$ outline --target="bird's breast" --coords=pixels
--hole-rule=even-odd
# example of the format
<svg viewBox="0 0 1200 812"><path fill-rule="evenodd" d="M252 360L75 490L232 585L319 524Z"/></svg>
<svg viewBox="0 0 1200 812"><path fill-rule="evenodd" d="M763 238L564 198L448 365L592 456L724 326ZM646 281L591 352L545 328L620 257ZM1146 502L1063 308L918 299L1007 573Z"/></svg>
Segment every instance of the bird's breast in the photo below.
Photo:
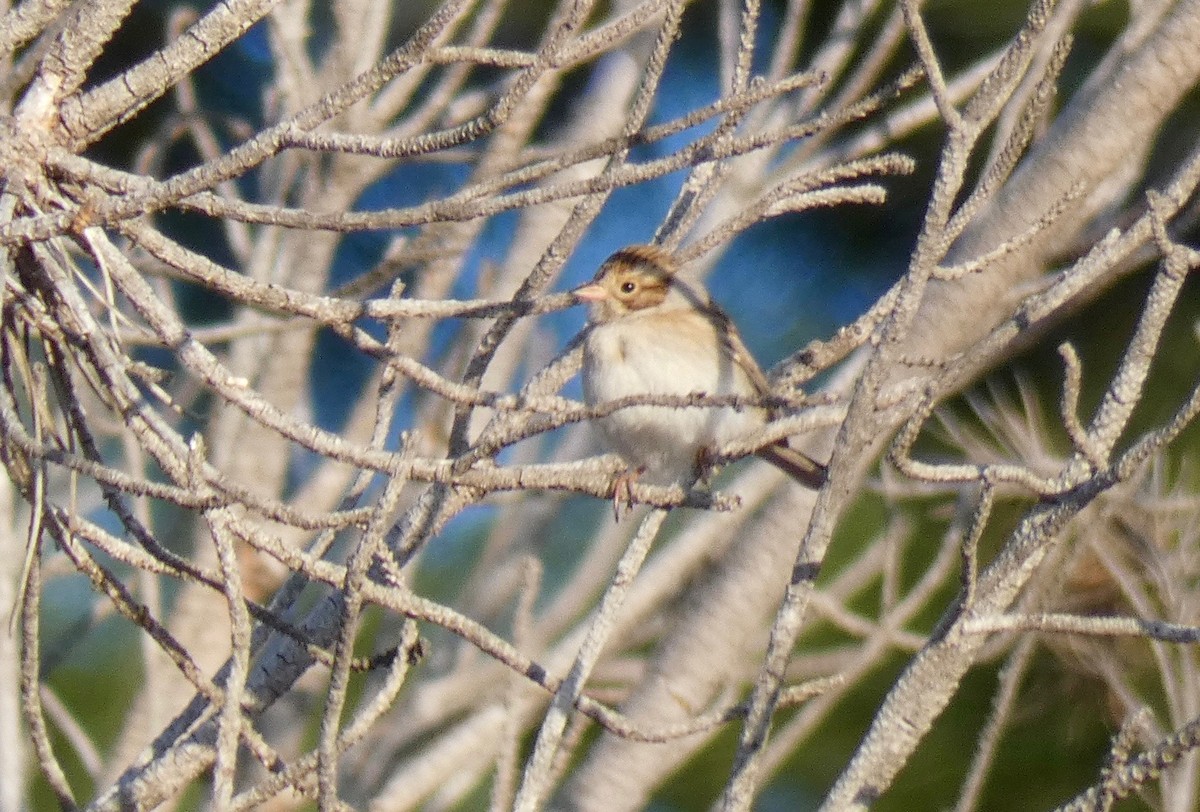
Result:
<svg viewBox="0 0 1200 812"><path fill-rule="evenodd" d="M585 393L590 403L595 403L638 394L684 395L696 392L712 394L748 394L751 388L744 373L722 349L716 330L708 320L698 316L690 319L641 318L625 319L595 326L585 345L584 366Z"/></svg>
<svg viewBox="0 0 1200 812"><path fill-rule="evenodd" d="M594 406L637 395L752 394L755 388L745 370L736 364L712 322L700 315L675 312L661 318L649 313L594 325L585 343L583 378L585 399ZM761 410L640 405L620 407L597 422L612 447L630 463L646 468L663 481L677 481L693 470L700 449L716 447L747 434L762 424Z"/></svg>

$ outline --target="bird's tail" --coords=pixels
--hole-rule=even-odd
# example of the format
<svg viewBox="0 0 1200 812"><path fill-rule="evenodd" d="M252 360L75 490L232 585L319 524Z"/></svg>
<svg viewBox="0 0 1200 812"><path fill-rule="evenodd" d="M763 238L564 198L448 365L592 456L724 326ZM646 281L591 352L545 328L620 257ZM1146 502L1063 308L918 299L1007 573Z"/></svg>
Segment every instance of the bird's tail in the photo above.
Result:
<svg viewBox="0 0 1200 812"><path fill-rule="evenodd" d="M822 487L826 480L827 468L803 453L792 448L782 440L755 452L759 457L766 460L782 470L803 486L816 490Z"/></svg>

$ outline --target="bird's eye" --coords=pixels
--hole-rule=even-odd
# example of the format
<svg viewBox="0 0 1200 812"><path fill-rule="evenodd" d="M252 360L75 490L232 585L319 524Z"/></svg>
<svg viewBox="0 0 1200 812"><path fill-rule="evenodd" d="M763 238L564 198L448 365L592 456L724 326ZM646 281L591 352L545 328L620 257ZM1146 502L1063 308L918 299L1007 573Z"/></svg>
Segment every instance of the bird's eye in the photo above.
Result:
<svg viewBox="0 0 1200 812"><path fill-rule="evenodd" d="M621 291L626 294L630 294L634 292L637 288L637 284L631 281L625 281L620 287Z"/></svg>

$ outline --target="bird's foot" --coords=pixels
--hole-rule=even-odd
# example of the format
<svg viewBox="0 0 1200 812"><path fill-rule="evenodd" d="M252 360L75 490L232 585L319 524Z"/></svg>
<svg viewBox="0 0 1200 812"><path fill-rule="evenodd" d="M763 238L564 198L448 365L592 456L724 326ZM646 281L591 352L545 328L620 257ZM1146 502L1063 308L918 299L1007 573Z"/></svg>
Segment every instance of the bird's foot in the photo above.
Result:
<svg viewBox="0 0 1200 812"><path fill-rule="evenodd" d="M711 489L712 480L726 461L718 455L711 448L703 446L696 452L693 469L692 488L707 491Z"/></svg>
<svg viewBox="0 0 1200 812"><path fill-rule="evenodd" d="M615 520L619 522L624 512L632 510L634 503L632 488L645 471L644 466L627 470L616 477L613 483L613 508Z"/></svg>

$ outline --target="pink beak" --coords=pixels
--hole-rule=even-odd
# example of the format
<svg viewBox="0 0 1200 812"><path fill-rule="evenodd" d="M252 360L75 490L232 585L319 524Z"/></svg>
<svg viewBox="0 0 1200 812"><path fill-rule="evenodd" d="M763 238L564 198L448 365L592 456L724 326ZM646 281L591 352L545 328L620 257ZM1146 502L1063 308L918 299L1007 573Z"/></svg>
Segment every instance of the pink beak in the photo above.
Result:
<svg viewBox="0 0 1200 812"><path fill-rule="evenodd" d="M573 290L572 293L579 299L585 302L597 302L608 298L608 294L606 290L602 285L593 282L584 285Z"/></svg>

